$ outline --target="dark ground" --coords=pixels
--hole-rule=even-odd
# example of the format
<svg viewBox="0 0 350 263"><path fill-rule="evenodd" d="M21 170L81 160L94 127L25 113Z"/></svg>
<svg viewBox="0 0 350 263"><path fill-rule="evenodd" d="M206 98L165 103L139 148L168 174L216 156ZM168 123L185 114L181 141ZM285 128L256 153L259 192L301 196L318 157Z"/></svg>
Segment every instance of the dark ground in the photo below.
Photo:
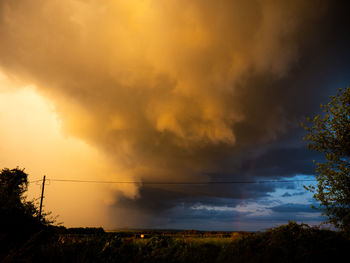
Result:
<svg viewBox="0 0 350 263"><path fill-rule="evenodd" d="M106 232L101 228L83 228L67 229L63 227L47 227L31 235L27 240L6 245L9 239L14 240L14 236L0 235L1 252L0 257L0 262L144 262L225 262L343 262L347 258L350 245L350 240L344 233L314 228L290 222L289 224L260 233L236 232L175 231L169 230L143 230ZM142 233L145 238L140 238Z"/></svg>

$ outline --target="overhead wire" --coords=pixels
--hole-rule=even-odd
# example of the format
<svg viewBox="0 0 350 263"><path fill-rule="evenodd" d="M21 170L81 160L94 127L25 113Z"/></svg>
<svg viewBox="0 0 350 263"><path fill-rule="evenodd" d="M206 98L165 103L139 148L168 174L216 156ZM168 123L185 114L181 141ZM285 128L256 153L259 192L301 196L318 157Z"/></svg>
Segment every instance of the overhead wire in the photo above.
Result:
<svg viewBox="0 0 350 263"><path fill-rule="evenodd" d="M49 181L55 182L78 183L87 183L110 184L130 184L153 185L204 185L227 184L251 184L274 183L286 183L309 182L313 182L317 179L310 179L288 180L268 180L246 181L204 181L202 182L198 181L194 182L194 181L190 182L162 181L112 181L94 180L90 180L68 179L58 179L52 178L54 179L46 179ZM28 183L33 183L38 182L43 180L39 179L37 180L31 181Z"/></svg>

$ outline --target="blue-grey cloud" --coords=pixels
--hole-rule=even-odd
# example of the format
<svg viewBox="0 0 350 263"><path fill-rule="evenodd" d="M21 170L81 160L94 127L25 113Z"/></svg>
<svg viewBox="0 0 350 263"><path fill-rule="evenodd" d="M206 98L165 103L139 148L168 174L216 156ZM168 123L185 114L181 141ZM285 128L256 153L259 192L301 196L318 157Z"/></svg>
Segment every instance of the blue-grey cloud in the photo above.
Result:
<svg viewBox="0 0 350 263"><path fill-rule="evenodd" d="M286 192L282 195L280 196L282 197L286 197L299 196L304 195L307 193L305 191L301 192L297 192L290 194L292 193Z"/></svg>
<svg viewBox="0 0 350 263"><path fill-rule="evenodd" d="M321 213L317 210L312 208L311 205L312 204L300 204L286 203L288 204L283 204L276 206L270 208L272 211L280 213Z"/></svg>

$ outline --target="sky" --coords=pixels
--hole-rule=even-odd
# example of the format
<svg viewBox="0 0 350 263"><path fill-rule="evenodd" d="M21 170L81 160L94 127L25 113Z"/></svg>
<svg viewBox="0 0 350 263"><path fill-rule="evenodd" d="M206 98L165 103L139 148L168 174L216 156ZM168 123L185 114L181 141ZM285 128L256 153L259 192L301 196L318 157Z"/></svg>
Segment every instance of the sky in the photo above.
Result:
<svg viewBox="0 0 350 263"><path fill-rule="evenodd" d="M25 168L31 182L46 177L44 208L66 226L101 226L106 229L143 228L221 230L261 230L286 223L290 220L316 225L325 220L319 212L310 208L315 201L303 187L314 179L314 160L321 160L323 156L309 150L302 139L305 133L300 124L306 117L318 114L320 103L326 103L336 90L350 84L350 38L348 9L341 1L319 0L250 0L218 0L163 1L149 0L20 0L0 0L0 146L0 167ZM40 197L40 181L29 184L28 199ZM223 182L250 182L252 183L218 184L147 184L151 182L165 183ZM64 182L57 179L101 182Z"/></svg>

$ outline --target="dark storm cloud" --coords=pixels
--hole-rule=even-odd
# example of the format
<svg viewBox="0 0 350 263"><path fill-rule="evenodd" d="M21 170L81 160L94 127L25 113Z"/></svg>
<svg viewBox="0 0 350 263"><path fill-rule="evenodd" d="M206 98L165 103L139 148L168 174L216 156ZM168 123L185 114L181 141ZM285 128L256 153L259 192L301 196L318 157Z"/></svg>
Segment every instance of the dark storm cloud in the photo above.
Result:
<svg viewBox="0 0 350 263"><path fill-rule="evenodd" d="M293 176L297 174L313 174L314 170L314 165L312 164L312 160L319 160L321 156L310 151L307 151L304 146L303 148L276 148L268 150L257 158L246 160L242 164L240 173L251 173L257 176L276 177L280 177Z"/></svg>
<svg viewBox="0 0 350 263"><path fill-rule="evenodd" d="M176 186L172 185L167 188L169 189L162 189L146 186L140 188L140 198L135 200L124 197L119 199L115 205L117 208L133 209L147 213L156 214L160 214L180 204L187 208L199 203L203 205L213 206L214 205L218 205L230 207L235 207L243 200L266 197L266 192L273 191L274 187L272 186L266 186L265 188L259 187L253 183L248 185L244 185L239 188L235 186L218 186L213 189L212 185L202 185L180 186Z"/></svg>
<svg viewBox="0 0 350 263"><path fill-rule="evenodd" d="M249 230L262 230L279 224L283 224L291 220L307 223L316 224L324 219L317 210L312 209L310 205L302 204L283 204L271 207L267 204L264 205L260 204L258 209L254 208L241 210L237 206L236 208L225 205L223 200L218 200L213 206L209 205L204 205L200 203L189 205L185 203L178 204L171 208L164 210L155 217L143 217L142 222L146 224L142 227L157 228L198 229L211 230L209 229L222 230L242 229ZM226 200L226 202L237 205L236 200ZM124 224L123 227L129 227L133 225Z"/></svg>
<svg viewBox="0 0 350 263"><path fill-rule="evenodd" d="M165 213L172 208L178 206L179 204L187 208L199 203L203 205L213 206L217 205L231 207L235 207L243 200L255 200L260 198L269 197L268 193L274 191L276 186L274 183L260 184L251 183L235 185L236 184L182 185L173 185L163 186L160 190L159 186L150 186L146 185L139 188L139 198L135 199L124 197L120 197L115 204L115 207L119 208L135 210L147 214L160 214Z"/></svg>

